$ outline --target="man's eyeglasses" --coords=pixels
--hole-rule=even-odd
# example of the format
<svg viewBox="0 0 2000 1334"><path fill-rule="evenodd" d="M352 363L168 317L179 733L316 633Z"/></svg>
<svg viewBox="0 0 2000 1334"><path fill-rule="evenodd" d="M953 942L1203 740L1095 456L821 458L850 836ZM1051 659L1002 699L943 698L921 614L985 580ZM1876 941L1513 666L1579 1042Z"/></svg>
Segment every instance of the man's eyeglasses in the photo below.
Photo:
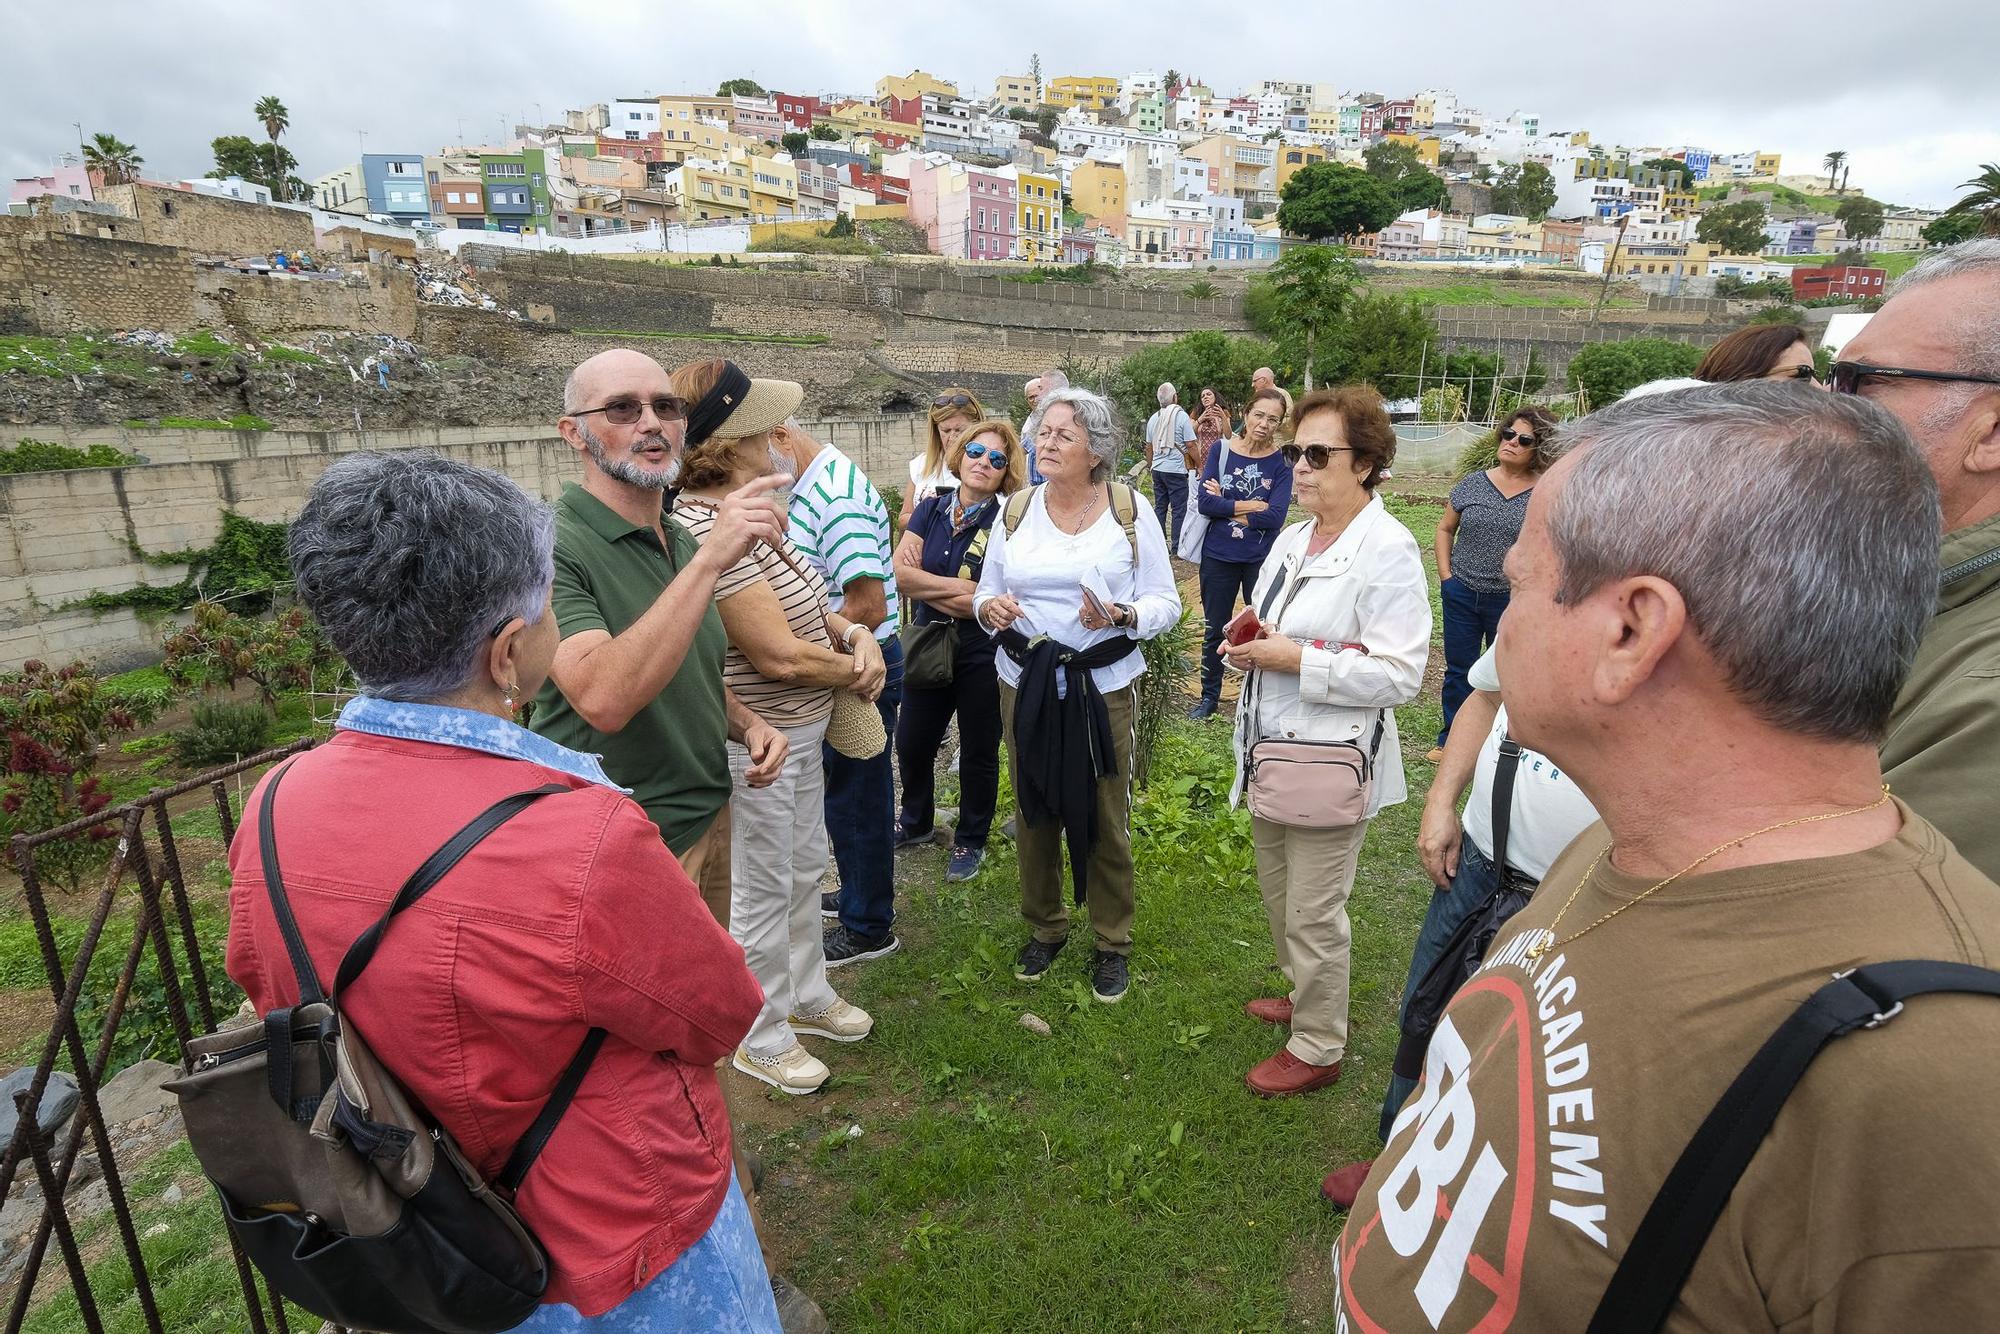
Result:
<svg viewBox="0 0 2000 1334"><path fill-rule="evenodd" d="M932 406L937 409L950 408L968 408L976 405L976 400L965 394L952 394L940 396L934 399Z"/></svg>
<svg viewBox="0 0 2000 1334"><path fill-rule="evenodd" d="M599 407L572 412L566 415L579 418L602 412L608 422L618 425L630 425L639 421L645 407L650 406L656 418L663 423L686 420L689 405L685 399L674 395L659 395L646 399L630 396L620 396Z"/></svg>
<svg viewBox="0 0 2000 1334"><path fill-rule="evenodd" d="M1532 448L1538 444L1538 438L1530 434L1525 434L1511 428L1500 431L1498 439L1502 442L1516 442L1526 447Z"/></svg>
<svg viewBox="0 0 2000 1334"><path fill-rule="evenodd" d="M1334 453L1354 451L1352 447L1342 446L1338 447L1314 444L1301 447L1295 444L1287 444L1280 447L1280 454L1288 466L1295 466L1302 456L1314 470L1322 470L1327 467Z"/></svg>
<svg viewBox="0 0 2000 1334"><path fill-rule="evenodd" d="M1781 372L1774 371L1764 378L1781 381L1786 380L1805 380L1818 381L1820 377L1815 366L1803 364L1788 368Z"/></svg>
<svg viewBox="0 0 2000 1334"><path fill-rule="evenodd" d="M1000 447L969 445L964 449L964 457L969 462L987 461L995 470L1004 470L1007 465L1008 456L1006 450Z"/></svg>
<svg viewBox="0 0 2000 1334"><path fill-rule="evenodd" d="M1863 380L1871 378L1907 379L1953 383L1965 382L2000 385L2000 377L1883 366L1851 361L1834 361L1828 383L1834 393L1857 394Z"/></svg>

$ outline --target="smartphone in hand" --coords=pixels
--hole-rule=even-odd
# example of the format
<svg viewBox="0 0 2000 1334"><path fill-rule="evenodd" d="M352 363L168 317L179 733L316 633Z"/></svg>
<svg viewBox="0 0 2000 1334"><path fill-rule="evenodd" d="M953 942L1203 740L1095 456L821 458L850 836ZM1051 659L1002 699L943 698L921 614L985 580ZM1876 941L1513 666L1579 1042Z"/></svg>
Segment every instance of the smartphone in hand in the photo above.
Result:
<svg viewBox="0 0 2000 1334"><path fill-rule="evenodd" d="M1224 627L1225 642L1232 646L1240 646L1256 638L1263 628L1260 619L1253 607L1246 605Z"/></svg>

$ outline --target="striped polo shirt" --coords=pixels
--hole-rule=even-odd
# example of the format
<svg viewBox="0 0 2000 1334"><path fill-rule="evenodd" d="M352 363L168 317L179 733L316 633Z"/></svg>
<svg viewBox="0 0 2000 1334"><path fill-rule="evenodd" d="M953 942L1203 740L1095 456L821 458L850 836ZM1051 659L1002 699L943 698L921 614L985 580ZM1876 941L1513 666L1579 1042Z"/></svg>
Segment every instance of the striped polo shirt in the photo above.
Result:
<svg viewBox="0 0 2000 1334"><path fill-rule="evenodd" d="M795 482L789 504L790 536L798 549L827 581L830 605L837 613L842 607L844 586L859 578L873 578L883 581L887 613L875 633L879 642L895 637L899 624L899 598L892 571L891 530L886 506L876 489L853 461L832 446L825 446Z"/></svg>

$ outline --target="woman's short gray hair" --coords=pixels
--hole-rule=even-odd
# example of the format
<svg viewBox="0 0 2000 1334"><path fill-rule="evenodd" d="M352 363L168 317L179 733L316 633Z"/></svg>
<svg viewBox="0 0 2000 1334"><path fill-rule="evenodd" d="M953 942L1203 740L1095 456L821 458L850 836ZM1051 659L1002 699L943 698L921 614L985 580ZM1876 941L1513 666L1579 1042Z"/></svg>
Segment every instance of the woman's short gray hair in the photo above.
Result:
<svg viewBox="0 0 2000 1334"><path fill-rule="evenodd" d="M1083 388L1065 388L1043 396L1037 406L1035 426L1037 430L1051 408L1060 404L1069 404L1078 423L1086 433L1088 449L1094 459L1092 478L1098 477L1117 464L1123 443L1114 408L1103 396Z"/></svg>
<svg viewBox="0 0 2000 1334"><path fill-rule="evenodd" d="M299 596L371 695L388 700L427 702L448 696L474 681L494 627L516 617L535 624L544 613L553 577L554 519L548 506L499 473L423 451L355 453L332 464L313 487L288 534L288 552Z"/></svg>

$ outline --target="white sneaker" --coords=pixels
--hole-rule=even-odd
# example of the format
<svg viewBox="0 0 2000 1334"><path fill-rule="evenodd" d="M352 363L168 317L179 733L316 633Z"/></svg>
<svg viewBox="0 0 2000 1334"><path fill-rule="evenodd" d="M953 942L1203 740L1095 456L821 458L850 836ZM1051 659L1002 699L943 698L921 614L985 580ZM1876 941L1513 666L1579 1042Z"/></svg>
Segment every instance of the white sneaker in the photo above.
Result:
<svg viewBox="0 0 2000 1334"><path fill-rule="evenodd" d="M841 1042L855 1042L867 1037L872 1030L872 1017L865 1011L837 997L828 1008L816 1014L808 1015L795 1013L788 1017L795 1034L820 1037Z"/></svg>
<svg viewBox="0 0 2000 1334"><path fill-rule="evenodd" d="M753 1054L745 1048L738 1048L731 1063L736 1070L789 1094L799 1095L817 1092L830 1076L830 1070L795 1041L788 1049L773 1056L766 1057Z"/></svg>

